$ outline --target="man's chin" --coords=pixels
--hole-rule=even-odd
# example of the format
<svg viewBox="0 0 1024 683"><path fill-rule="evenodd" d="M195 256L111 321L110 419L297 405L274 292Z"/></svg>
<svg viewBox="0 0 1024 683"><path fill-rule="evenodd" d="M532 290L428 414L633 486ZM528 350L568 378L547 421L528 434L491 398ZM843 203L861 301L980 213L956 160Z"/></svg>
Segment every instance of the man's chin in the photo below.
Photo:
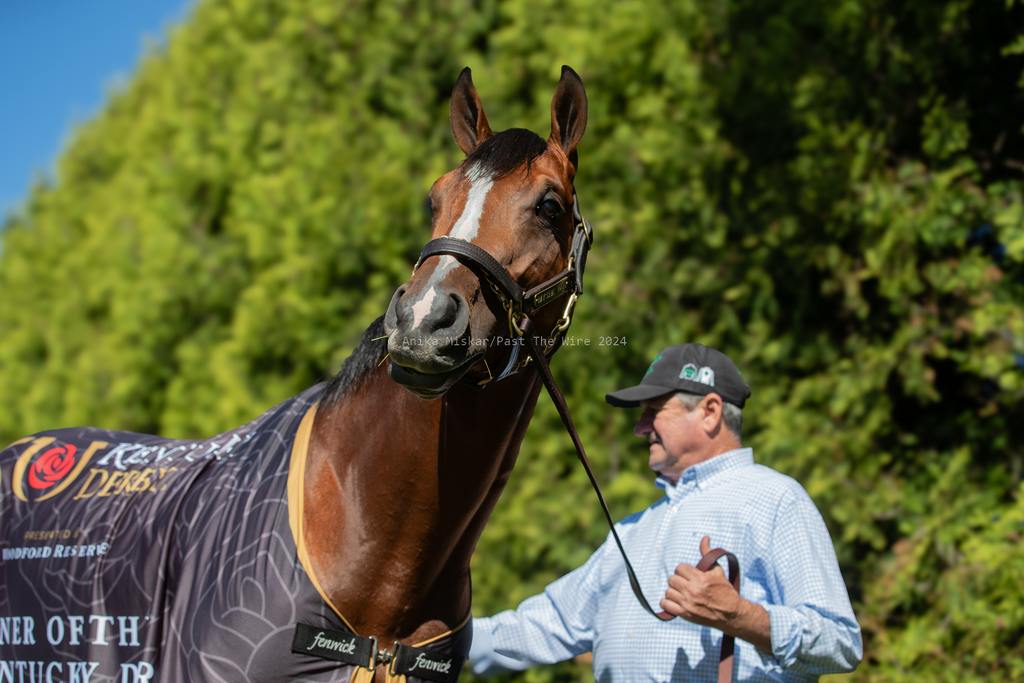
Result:
<svg viewBox="0 0 1024 683"><path fill-rule="evenodd" d="M679 464L677 460L673 457L658 444L652 444L649 451L649 458L648 462L649 468L659 476L673 482L677 481L680 475L678 471Z"/></svg>
<svg viewBox="0 0 1024 683"><path fill-rule="evenodd" d="M659 449L657 453L655 451L655 447L651 446L648 463L650 469L661 476L665 476L664 472L668 469L668 463L665 457L665 453Z"/></svg>

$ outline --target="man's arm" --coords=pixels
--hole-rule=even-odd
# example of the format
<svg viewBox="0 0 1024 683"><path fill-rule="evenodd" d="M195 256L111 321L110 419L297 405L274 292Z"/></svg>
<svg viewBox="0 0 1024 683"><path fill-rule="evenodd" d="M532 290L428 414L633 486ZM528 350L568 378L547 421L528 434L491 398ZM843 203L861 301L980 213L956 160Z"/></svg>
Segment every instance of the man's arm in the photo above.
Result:
<svg viewBox="0 0 1024 683"><path fill-rule="evenodd" d="M763 605L770 617L772 652L776 660L786 669L817 675L853 671L863 656L860 628L855 618L829 533L819 512L805 491L797 485L778 508L770 550L771 558L770 568L775 580L772 604Z"/></svg>
<svg viewBox="0 0 1024 683"><path fill-rule="evenodd" d="M608 545L607 540L582 566L550 584L543 593L527 598L514 610L505 611L494 616L473 621L474 636L469 656L474 674L490 674L505 671L520 671L536 664L547 664L567 660L592 649L594 612L603 589L601 584L602 564Z"/></svg>
<svg viewBox="0 0 1024 683"><path fill-rule="evenodd" d="M778 599L762 605L745 600L733 589L720 567L704 573L689 565L680 565L669 581L669 587L660 606L671 614L721 631L752 643L763 653L772 657L785 669L818 675L852 671L863 657L860 630L853 613L827 528L812 501L802 490L787 498L779 508L773 535L771 568L775 578L772 594ZM709 538L701 540L701 555L706 554L710 548Z"/></svg>

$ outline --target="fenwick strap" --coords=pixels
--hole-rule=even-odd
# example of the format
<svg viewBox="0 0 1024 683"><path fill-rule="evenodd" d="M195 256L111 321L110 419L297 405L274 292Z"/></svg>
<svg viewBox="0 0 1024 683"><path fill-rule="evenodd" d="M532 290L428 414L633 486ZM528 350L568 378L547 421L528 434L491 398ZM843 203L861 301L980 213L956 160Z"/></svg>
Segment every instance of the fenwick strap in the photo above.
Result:
<svg viewBox="0 0 1024 683"><path fill-rule="evenodd" d="M463 658L454 656L445 656L429 648L417 647L395 642L390 651L378 648L376 638L360 636L347 631L313 627L297 622L292 645L292 653L309 655L331 660L373 671L379 665L387 665L392 674L410 676L439 683L456 683L463 664Z"/></svg>
<svg viewBox="0 0 1024 683"><path fill-rule="evenodd" d="M579 459L595 492L616 544L624 562L632 591L643 609L653 616L663 621L672 620L673 616L664 611L655 611L648 603L616 530L612 516L588 459L563 395L554 379L544 355L537 345L532 321L526 316L521 324L525 346L539 371L543 383L555 406L572 441ZM711 571L721 557L727 557L730 583L738 593L740 584L740 570L736 556L722 548L714 548L703 556L697 566L700 571ZM724 634L721 645L718 682L728 683L732 680L734 636Z"/></svg>
<svg viewBox="0 0 1024 683"><path fill-rule="evenodd" d="M376 639L364 637L345 631L314 627L301 623L297 623L292 644L292 653L310 655L372 670L376 666L377 652Z"/></svg>
<svg viewBox="0 0 1024 683"><path fill-rule="evenodd" d="M444 657L431 650L402 644L395 644L394 654L391 664L391 672L395 674L409 676L441 683L453 683L457 680L464 661L461 657Z"/></svg>

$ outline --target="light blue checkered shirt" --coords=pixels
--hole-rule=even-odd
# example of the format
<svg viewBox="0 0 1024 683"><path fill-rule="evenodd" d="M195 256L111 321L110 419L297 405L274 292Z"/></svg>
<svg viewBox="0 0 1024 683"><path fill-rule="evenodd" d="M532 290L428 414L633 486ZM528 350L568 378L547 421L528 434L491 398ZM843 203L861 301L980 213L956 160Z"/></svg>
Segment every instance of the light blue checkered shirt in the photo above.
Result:
<svg viewBox="0 0 1024 683"><path fill-rule="evenodd" d="M826 526L811 499L797 481L753 462L752 450L745 448L723 453L686 470L675 486L662 479L656 480L667 496L616 525L649 602L656 610L678 563L697 564L701 537L709 534L712 547L723 547L738 556L742 573L741 596L763 606L770 615L772 655L763 654L751 644L737 639L734 669L737 681L815 681L820 674L853 670L862 657L861 637ZM679 619L663 623L644 612L631 592L622 560L610 536L584 565L550 584L543 593L527 599L516 609L473 622L474 636L470 657L475 673L525 669L531 665L558 662L588 651L594 652L594 675L599 682L716 681L721 632Z"/></svg>

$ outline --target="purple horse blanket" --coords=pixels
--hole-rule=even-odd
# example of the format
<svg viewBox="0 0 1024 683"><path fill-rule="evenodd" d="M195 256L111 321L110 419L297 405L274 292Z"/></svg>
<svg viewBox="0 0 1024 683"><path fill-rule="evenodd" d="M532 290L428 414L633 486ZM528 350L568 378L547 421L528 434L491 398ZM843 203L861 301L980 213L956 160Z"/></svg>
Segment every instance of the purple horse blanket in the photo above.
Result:
<svg viewBox="0 0 1024 683"><path fill-rule="evenodd" d="M319 385L275 407L249 424L204 441L181 441L134 433L81 428L47 431L19 440L0 454L0 683L94 682L143 683L153 682L332 681L368 680L369 670L324 656L352 647L340 636L353 633L322 596L302 561L293 532L302 482L289 474L303 467L315 407L322 389ZM469 631L464 629L426 646L437 656L423 680L411 674L408 681L433 680L445 660L455 676L468 649Z"/></svg>

